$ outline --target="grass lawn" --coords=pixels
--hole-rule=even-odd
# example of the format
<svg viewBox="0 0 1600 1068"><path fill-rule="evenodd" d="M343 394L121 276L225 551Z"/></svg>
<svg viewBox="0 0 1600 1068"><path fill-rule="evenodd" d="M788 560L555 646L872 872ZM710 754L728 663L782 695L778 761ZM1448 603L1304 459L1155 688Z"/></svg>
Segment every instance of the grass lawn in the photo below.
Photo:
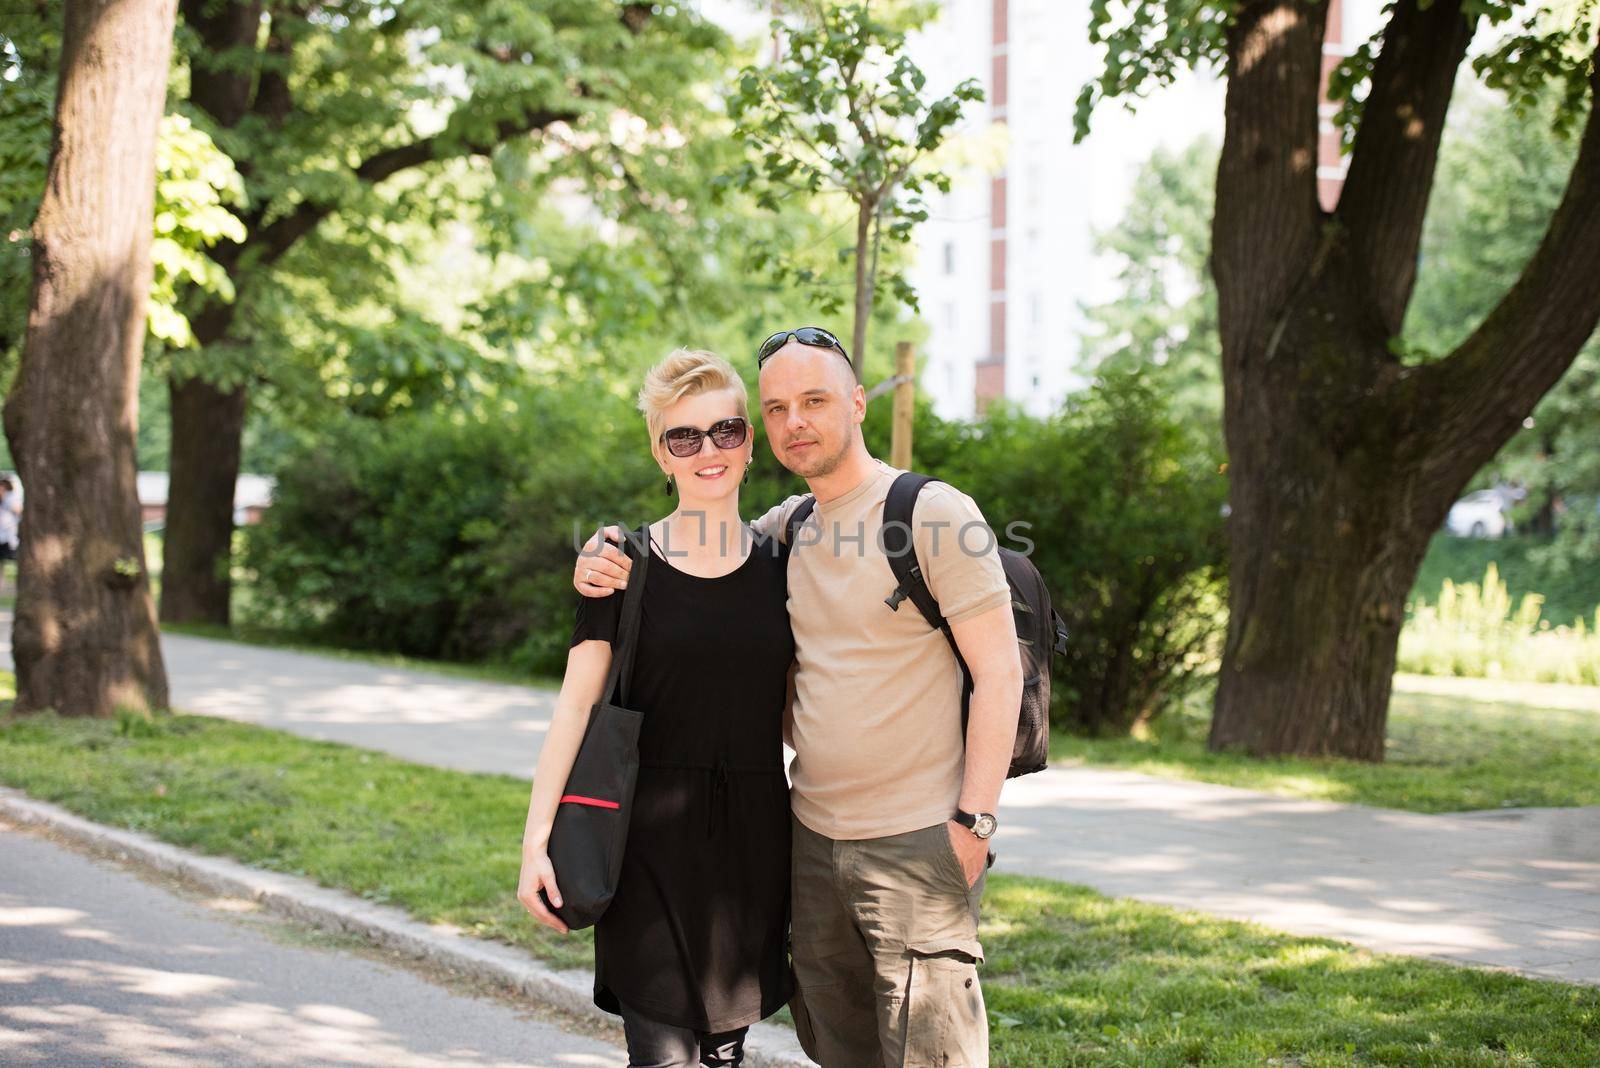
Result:
<svg viewBox="0 0 1600 1068"><path fill-rule="evenodd" d="M1080 886L997 875L986 896L983 934L995 1064L1018 1066L1119 1065L1447 1066L1600 1064L1600 990L1368 953L1333 941L1277 934L1244 924L1103 896ZM589 964L588 935L561 938L533 925L513 898L527 785L511 778L453 772L224 720L163 714L150 723L40 718L0 719L0 781L101 822L140 830L180 845L307 877L526 949L559 967Z"/></svg>
<svg viewBox="0 0 1600 1068"><path fill-rule="evenodd" d="M1058 734L1052 744L1052 762L1128 769L1150 774L1237 786L1286 795L1430 812L1460 811L1507 807L1600 805L1600 706L1593 710L1541 708L1502 700L1488 701L1462 696L1401 692L1398 688L1392 697L1385 763L1377 765L1345 761L1296 759L1258 760L1236 754L1215 754L1206 750L1210 694L1197 694L1181 711L1158 718L1149 738L1085 739Z"/></svg>

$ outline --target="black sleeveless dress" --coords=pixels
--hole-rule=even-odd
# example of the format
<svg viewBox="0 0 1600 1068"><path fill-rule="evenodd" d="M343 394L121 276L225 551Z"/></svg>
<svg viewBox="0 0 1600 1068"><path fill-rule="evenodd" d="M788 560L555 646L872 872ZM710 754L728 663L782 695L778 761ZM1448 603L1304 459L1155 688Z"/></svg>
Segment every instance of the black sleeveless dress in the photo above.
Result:
<svg viewBox="0 0 1600 1068"><path fill-rule="evenodd" d="M788 789L783 766L781 723L794 647L787 611L784 562L775 541L757 537L742 565L723 577L689 576L655 551L648 569L629 703L644 715L639 744L641 764L617 894L595 928L595 1004L618 1014L619 1002L658 1022L709 1033L734 1030L770 1016L786 1004L793 990L787 952L790 846ZM589 639L616 641L622 595L580 599L572 644ZM630 536L625 550L636 560L641 549Z"/></svg>

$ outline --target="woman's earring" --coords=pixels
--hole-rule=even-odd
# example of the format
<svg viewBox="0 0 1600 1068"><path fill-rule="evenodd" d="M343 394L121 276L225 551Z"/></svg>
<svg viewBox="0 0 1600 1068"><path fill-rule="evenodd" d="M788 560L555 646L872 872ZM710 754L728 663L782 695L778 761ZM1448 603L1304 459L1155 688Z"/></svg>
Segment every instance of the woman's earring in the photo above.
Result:
<svg viewBox="0 0 1600 1068"><path fill-rule="evenodd" d="M747 469L744 477L741 483L747 485L748 483L750 473L749 468L753 462L753 458L747 462Z"/></svg>
<svg viewBox="0 0 1600 1068"><path fill-rule="evenodd" d="M664 491L666 495L671 496L674 489L672 477L669 473L666 478L665 489Z"/></svg>

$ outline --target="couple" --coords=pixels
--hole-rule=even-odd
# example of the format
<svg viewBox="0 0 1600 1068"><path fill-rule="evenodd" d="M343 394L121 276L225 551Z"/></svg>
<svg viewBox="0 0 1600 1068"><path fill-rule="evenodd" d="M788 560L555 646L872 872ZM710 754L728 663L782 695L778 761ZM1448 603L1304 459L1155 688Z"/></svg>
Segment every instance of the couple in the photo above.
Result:
<svg viewBox="0 0 1600 1068"><path fill-rule="evenodd" d="M942 483L929 483L917 498L910 537L927 584L947 618L972 680L969 726L962 732L963 672L945 637L908 604L891 612L884 598L896 585L880 539L885 495L898 472L868 454L861 431L867 400L850 357L832 333L810 327L774 334L758 350L759 406L779 462L806 480L816 505L790 537L785 527L807 497L793 496L745 527L739 519L739 487L754 450L745 384L730 363L710 353L678 350L650 371L639 396L654 455L679 506L622 547L593 541L579 557L573 578L582 597L564 681L535 775L525 833L518 898L541 924L566 929L538 898L541 888L558 904L560 877L545 852L550 828L591 709L604 685L628 573L642 552L652 552L632 675L632 704L644 715L634 807L617 895L596 927L596 1004L622 1016L631 1065L739 1064L746 1028L791 1000L802 1045L825 1068L987 1064L988 1027L976 966L983 959L976 928L996 810L1015 739L1022 682L1009 589L993 540L959 536L984 518L969 497ZM783 777L782 741L795 748L791 789Z"/></svg>

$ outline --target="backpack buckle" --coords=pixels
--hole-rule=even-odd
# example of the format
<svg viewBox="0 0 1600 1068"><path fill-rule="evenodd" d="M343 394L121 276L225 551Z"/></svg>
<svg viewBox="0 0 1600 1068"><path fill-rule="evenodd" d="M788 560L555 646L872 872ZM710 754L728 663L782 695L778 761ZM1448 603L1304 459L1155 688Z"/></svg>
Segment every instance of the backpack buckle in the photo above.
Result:
<svg viewBox="0 0 1600 1068"><path fill-rule="evenodd" d="M898 611L898 607L900 603L907 598L908 594L900 587L896 587L891 596L885 599L884 603L893 611Z"/></svg>

